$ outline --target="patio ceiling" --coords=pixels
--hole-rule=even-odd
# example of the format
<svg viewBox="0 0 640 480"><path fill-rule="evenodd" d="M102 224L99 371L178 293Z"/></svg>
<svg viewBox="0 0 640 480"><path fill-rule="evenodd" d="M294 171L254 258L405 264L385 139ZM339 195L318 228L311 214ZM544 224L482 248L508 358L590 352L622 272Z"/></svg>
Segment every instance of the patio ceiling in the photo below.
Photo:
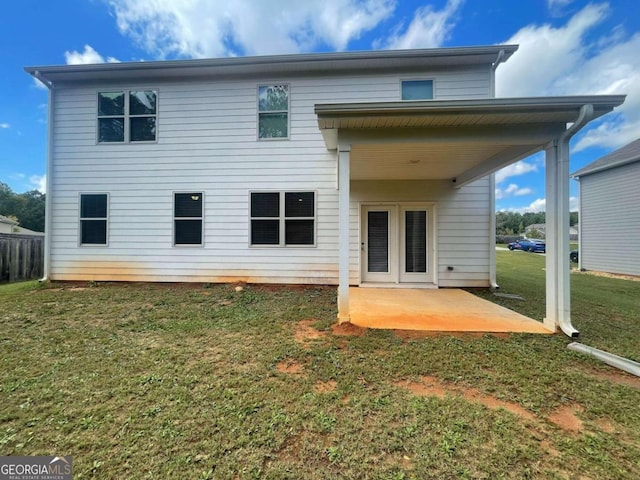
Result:
<svg viewBox="0 0 640 480"><path fill-rule="evenodd" d="M404 179L448 179L460 186L492 173L542 149L565 131L567 124L577 120L582 105L591 104L594 109L594 118L604 115L624 101L623 95L603 96L482 99L470 100L332 104L316 104L315 112L328 149L349 146L351 153L351 178L355 180Z"/></svg>

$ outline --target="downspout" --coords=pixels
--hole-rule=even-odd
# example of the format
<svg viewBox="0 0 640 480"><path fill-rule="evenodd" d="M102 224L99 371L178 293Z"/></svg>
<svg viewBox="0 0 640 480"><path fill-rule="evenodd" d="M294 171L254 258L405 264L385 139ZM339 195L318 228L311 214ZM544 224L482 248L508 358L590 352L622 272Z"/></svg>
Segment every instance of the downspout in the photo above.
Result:
<svg viewBox="0 0 640 480"><path fill-rule="evenodd" d="M586 354L591 356L609 365L622 370L633 375L640 377L640 363L631 360L623 357L576 342L572 342L567 347L568 349Z"/></svg>
<svg viewBox="0 0 640 480"><path fill-rule="evenodd" d="M48 104L47 127L47 147L46 170L45 225L44 256L43 277L38 282L47 282L50 272L50 259L52 231L52 167L53 145L53 114L54 96L55 92L53 83L44 78L38 70L33 75L48 88Z"/></svg>
<svg viewBox="0 0 640 480"><path fill-rule="evenodd" d="M586 104L581 107L578 117L574 123L561 134L558 140L558 153L557 160L559 164L567 163L566 167L559 167L559 172L569 172L569 142L573 135L586 125L593 117L594 113L593 105ZM579 336L579 331L573 327L570 317L560 314L558 317L559 326L565 335L574 338ZM563 230L559 230L559 234L568 236L569 218L563 218L558 221L558 226ZM566 183L565 187L569 189L569 178L563 176L561 182ZM568 261L568 249L564 249L567 251L557 253L565 256L565 261ZM566 277L566 282L569 283L569 272L562 272ZM564 202L564 198L558 200Z"/></svg>
<svg viewBox="0 0 640 480"><path fill-rule="evenodd" d="M496 279L496 224L495 201L495 174L493 173L489 175L490 191L490 207L491 207L489 223L489 273L490 287L495 290L500 288Z"/></svg>
<svg viewBox="0 0 640 480"><path fill-rule="evenodd" d="M490 206L491 208L489 224L489 273L490 287L493 289L499 289L496 278L496 255L495 251L496 245L496 229L495 206L495 174L491 174L489 177L490 189ZM501 62L502 63L506 55L504 50L500 50L496 58L491 67L490 84L490 98L495 98L495 72Z"/></svg>
<svg viewBox="0 0 640 480"><path fill-rule="evenodd" d="M496 58L491 67L490 86L490 97L495 99L495 72L499 65L499 64L503 62L506 54L504 50L500 50Z"/></svg>

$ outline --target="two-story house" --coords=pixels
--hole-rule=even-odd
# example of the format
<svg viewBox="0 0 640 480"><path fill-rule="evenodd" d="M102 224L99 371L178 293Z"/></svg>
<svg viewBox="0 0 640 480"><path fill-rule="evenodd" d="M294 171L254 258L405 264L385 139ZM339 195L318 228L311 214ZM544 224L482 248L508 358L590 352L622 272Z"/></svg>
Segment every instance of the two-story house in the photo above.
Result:
<svg viewBox="0 0 640 480"><path fill-rule="evenodd" d="M349 320L349 286L446 287L488 287L495 284L494 171L544 148L547 152L548 206L557 210L559 226L568 212L568 139L578 128L622 103L624 96L597 96L494 99L496 68L518 49L513 44L483 47L333 53L25 68L49 87L49 134L46 275L55 280L92 280L338 284L340 319ZM551 253L554 268L548 268L548 325L553 329L567 313L568 257ZM564 249L564 228L548 248L552 252Z"/></svg>

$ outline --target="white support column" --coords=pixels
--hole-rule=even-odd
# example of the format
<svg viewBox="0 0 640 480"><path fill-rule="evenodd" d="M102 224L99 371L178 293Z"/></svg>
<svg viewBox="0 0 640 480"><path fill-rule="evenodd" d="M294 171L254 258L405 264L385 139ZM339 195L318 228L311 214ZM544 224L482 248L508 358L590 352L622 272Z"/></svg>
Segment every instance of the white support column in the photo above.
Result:
<svg viewBox="0 0 640 480"><path fill-rule="evenodd" d="M558 163L557 159L558 155L558 141L554 140L545 148L546 204L546 214L545 218L546 228L546 269L545 273L546 283L546 315L544 319L544 324L549 330L556 331L559 325L558 298L558 265L557 261L558 251L557 210L558 211L557 181Z"/></svg>
<svg viewBox="0 0 640 480"><path fill-rule="evenodd" d="M350 145L340 145L338 148L338 178L339 200L339 275L338 298L338 319L339 323L350 322L349 299L349 279L350 261L349 257L350 241Z"/></svg>
<svg viewBox="0 0 640 480"><path fill-rule="evenodd" d="M545 326L555 332L559 326L567 336L575 337L579 334L571 325L570 296L569 224L570 199L569 194L569 154L568 139L561 138L550 143L545 150L546 156L546 316L544 322Z"/></svg>

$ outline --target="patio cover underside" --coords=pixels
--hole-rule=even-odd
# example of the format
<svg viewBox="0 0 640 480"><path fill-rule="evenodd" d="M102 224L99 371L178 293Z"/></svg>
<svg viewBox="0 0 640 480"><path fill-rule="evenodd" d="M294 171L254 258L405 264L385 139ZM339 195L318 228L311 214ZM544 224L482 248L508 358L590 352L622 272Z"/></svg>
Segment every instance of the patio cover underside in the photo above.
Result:
<svg viewBox="0 0 640 480"><path fill-rule="evenodd" d="M589 122L608 113L624 102L625 95L600 95L594 96L518 98L336 104L316 104L315 112L327 149L337 151L339 203L339 262L338 317L340 322L352 321L349 282L350 254L350 185L353 180L388 180L423 179L449 181L452 188L461 188L541 150L545 150L546 199L548 231L546 267L546 305L545 328L555 331L559 327L569 336L578 336L570 321L569 250L569 138ZM493 285L495 276L495 254L493 245L489 245L489 280ZM491 217L487 226L493 231ZM453 302L450 308L458 308ZM493 192L493 179L490 183Z"/></svg>
<svg viewBox="0 0 640 480"><path fill-rule="evenodd" d="M392 180L415 179L450 180L458 188L541 150L565 131L568 123L575 122L583 105L593 105L593 119L609 112L624 100L624 96L583 96L569 97L516 98L339 104L319 104L315 106L319 126L329 150L348 148L351 154L350 180Z"/></svg>
<svg viewBox="0 0 640 480"><path fill-rule="evenodd" d="M365 328L382 329L451 332L522 333L548 334L553 333L541 323L532 319L459 289L408 289L386 288L350 288L350 301L351 323Z"/></svg>

